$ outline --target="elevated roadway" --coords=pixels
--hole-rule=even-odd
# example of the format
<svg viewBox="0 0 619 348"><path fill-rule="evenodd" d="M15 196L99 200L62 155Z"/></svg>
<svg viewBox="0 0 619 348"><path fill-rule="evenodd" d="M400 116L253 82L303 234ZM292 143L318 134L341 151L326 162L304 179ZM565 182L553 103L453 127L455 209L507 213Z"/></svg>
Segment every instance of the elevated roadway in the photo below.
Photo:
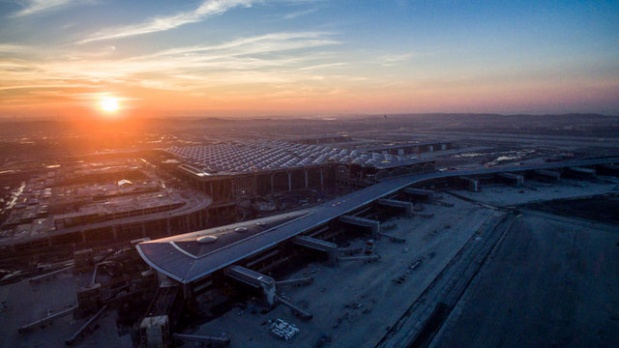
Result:
<svg viewBox="0 0 619 348"><path fill-rule="evenodd" d="M201 279L212 273L276 246L281 243L356 210L377 200L386 197L414 184L436 179L495 174L500 173L520 173L528 171L590 166L619 163L619 157L605 158L498 168L483 168L471 170L425 173L389 179L310 209L299 212L293 219L267 230L254 234L230 244L216 243L209 245L198 245L197 239L216 230L220 231L223 228L199 231L167 238L144 242L137 245L138 252L147 263L161 273L183 284L188 284Z"/></svg>

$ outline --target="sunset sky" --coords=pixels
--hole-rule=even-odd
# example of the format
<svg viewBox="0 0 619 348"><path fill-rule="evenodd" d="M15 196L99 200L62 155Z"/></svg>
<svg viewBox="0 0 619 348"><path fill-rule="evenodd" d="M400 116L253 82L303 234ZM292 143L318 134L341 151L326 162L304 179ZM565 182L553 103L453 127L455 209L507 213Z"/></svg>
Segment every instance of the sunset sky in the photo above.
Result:
<svg viewBox="0 0 619 348"><path fill-rule="evenodd" d="M512 113L550 113L591 112L619 115L619 1L482 0L195 0L181 1L159 0L140 1L114 0L0 0L0 117L50 116L55 117L107 114L150 116L195 116L318 115L447 112Z"/></svg>

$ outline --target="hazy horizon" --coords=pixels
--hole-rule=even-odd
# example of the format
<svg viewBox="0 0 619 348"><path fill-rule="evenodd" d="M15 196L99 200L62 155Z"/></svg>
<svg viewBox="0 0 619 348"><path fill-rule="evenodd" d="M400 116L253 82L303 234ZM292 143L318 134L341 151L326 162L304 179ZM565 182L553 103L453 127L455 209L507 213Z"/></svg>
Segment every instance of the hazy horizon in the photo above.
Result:
<svg viewBox="0 0 619 348"><path fill-rule="evenodd" d="M119 121L142 120L171 120L175 119L192 120L210 120L237 121L250 119L259 120L274 120L279 122L289 120L331 120L362 119L402 118L403 117L411 118L420 117L447 117L451 116L472 117L481 117L485 116L498 117L572 117L576 116L589 117L602 117L619 118L619 114L582 113L532 114L521 113L507 114L492 113L438 112L421 113L367 114L328 114L288 115L284 114L244 115L185 115L181 114L177 115L134 115L126 117L111 117L105 119L112 122ZM90 115L50 116L31 115L22 117L6 115L0 115L0 121L84 121L100 119L98 115L88 114Z"/></svg>
<svg viewBox="0 0 619 348"><path fill-rule="evenodd" d="M619 2L615 1L579 1L552 3L533 1L412 1L236 0L197 0L182 2L143 2L54 0L0 1L0 118L131 117L296 117L343 117L391 114L586 114L619 115Z"/></svg>

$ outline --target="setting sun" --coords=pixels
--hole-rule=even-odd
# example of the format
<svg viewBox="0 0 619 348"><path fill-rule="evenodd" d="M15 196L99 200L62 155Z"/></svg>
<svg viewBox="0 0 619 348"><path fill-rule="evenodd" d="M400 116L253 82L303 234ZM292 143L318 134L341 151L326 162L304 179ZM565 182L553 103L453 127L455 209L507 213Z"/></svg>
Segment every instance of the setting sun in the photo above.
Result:
<svg viewBox="0 0 619 348"><path fill-rule="evenodd" d="M99 103L100 109L108 113L113 113L119 110L119 102L117 98L111 97L104 97Z"/></svg>

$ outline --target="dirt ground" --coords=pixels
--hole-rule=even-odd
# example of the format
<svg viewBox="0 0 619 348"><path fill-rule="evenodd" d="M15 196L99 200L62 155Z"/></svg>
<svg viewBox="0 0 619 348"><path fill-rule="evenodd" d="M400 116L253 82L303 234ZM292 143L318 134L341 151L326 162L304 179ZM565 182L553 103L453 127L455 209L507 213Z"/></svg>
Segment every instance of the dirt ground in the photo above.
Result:
<svg viewBox="0 0 619 348"><path fill-rule="evenodd" d="M432 343L431 347L614 347L619 341L619 226L588 222L577 218L567 218L536 212L524 211L523 215L513 226L474 280Z"/></svg>

